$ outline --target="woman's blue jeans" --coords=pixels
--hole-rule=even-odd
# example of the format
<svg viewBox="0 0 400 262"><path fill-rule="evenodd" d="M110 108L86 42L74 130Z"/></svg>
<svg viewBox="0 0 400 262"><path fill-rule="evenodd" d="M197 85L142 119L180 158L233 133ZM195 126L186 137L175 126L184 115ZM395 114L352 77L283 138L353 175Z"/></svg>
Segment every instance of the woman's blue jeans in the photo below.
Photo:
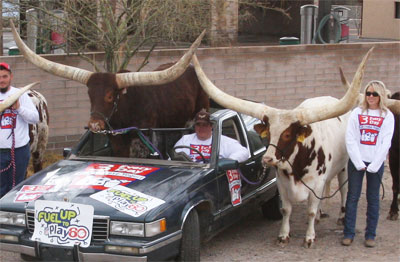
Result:
<svg viewBox="0 0 400 262"><path fill-rule="evenodd" d="M377 173L371 173L364 171L358 171L349 159L348 166L348 191L346 203L346 209L344 223L344 238L354 239L355 233L355 229L356 223L358 202L361 194L364 175L366 172L367 182L366 196L367 198L367 224L365 234L365 239L375 239L377 226L379 217L379 191L384 169L384 163L380 168Z"/></svg>

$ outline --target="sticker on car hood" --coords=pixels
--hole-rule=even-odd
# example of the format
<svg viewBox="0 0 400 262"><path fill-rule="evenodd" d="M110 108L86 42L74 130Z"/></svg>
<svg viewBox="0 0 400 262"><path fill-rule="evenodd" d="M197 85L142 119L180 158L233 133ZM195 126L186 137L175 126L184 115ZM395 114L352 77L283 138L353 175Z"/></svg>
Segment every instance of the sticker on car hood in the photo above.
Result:
<svg viewBox="0 0 400 262"><path fill-rule="evenodd" d="M141 180L145 179L145 176L154 172L161 168L134 165L112 164L93 163L88 166L82 174L77 176L70 185L70 187L75 188L92 188L98 190L104 190L115 186L120 185L124 186L136 180Z"/></svg>
<svg viewBox="0 0 400 262"><path fill-rule="evenodd" d="M30 202L35 200L42 196L42 195L50 190L55 186L53 185L25 185L19 190L21 191L18 191L14 200L14 202Z"/></svg>
<svg viewBox="0 0 400 262"><path fill-rule="evenodd" d="M74 246L76 243L82 247L88 247L90 244L92 232L94 210L93 206L67 202L50 201L42 200L37 200L35 203L35 229L33 234L31 240L54 245L63 246Z"/></svg>
<svg viewBox="0 0 400 262"><path fill-rule="evenodd" d="M134 217L138 217L150 210L166 202L160 199L123 186L115 186L115 187L93 194L90 197L108 205L126 214L130 215Z"/></svg>

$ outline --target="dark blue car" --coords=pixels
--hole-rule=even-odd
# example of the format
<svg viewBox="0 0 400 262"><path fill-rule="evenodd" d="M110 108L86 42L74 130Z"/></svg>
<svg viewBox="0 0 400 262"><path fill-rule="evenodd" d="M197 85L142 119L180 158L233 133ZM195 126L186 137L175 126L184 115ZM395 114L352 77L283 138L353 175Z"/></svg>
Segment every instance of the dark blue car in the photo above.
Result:
<svg viewBox="0 0 400 262"><path fill-rule="evenodd" d="M183 135L194 131L190 128L141 130L148 138L143 142L153 150L148 158L121 158L113 157L107 134L86 132L76 147L66 152L66 158L37 173L17 186L0 200L0 250L20 253L23 259L74 261L158 261L175 259L181 261L200 261L200 242L209 240L223 229L231 225L256 208L261 208L265 217L272 219L281 219L279 208L280 202L274 169L264 169L260 160L266 149L253 127L259 120L225 109L212 113L213 130L212 154L208 163L193 163L182 154L174 152L173 145ZM242 163L228 159L218 159L219 143L222 134L236 139L250 151L249 159Z"/></svg>

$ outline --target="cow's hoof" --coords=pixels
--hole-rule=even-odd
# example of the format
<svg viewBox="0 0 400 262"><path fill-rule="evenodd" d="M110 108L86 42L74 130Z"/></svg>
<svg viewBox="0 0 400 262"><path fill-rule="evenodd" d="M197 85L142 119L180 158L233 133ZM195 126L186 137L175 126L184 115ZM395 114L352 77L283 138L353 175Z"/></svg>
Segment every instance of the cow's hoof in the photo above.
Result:
<svg viewBox="0 0 400 262"><path fill-rule="evenodd" d="M393 221L397 220L399 215L397 214L399 213L389 213L387 217L388 220L392 220Z"/></svg>
<svg viewBox="0 0 400 262"><path fill-rule="evenodd" d="M281 247L285 247L289 242L289 236L285 237L278 237L278 238L276 242L277 245Z"/></svg>
<svg viewBox="0 0 400 262"><path fill-rule="evenodd" d="M308 239L304 239L303 246L305 248L312 248L314 245L314 240L312 239L306 240Z"/></svg>
<svg viewBox="0 0 400 262"><path fill-rule="evenodd" d="M342 226L344 225L344 218L338 218L337 223L337 225Z"/></svg>

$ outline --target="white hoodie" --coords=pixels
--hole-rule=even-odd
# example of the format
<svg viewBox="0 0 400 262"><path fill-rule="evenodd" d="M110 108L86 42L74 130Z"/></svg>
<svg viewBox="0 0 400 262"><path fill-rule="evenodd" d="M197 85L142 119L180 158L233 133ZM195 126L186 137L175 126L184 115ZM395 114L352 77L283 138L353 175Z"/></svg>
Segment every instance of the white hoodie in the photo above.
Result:
<svg viewBox="0 0 400 262"><path fill-rule="evenodd" d="M391 141L394 130L394 117L391 111L383 112L381 113L380 109L374 110L369 109L363 112L362 112L361 108L357 107L351 112L346 131L346 139L345 137L347 151L352 162L358 171L366 167L365 162L370 163L367 168L367 171L371 173L376 173L379 169L384 161L391 145Z"/></svg>

